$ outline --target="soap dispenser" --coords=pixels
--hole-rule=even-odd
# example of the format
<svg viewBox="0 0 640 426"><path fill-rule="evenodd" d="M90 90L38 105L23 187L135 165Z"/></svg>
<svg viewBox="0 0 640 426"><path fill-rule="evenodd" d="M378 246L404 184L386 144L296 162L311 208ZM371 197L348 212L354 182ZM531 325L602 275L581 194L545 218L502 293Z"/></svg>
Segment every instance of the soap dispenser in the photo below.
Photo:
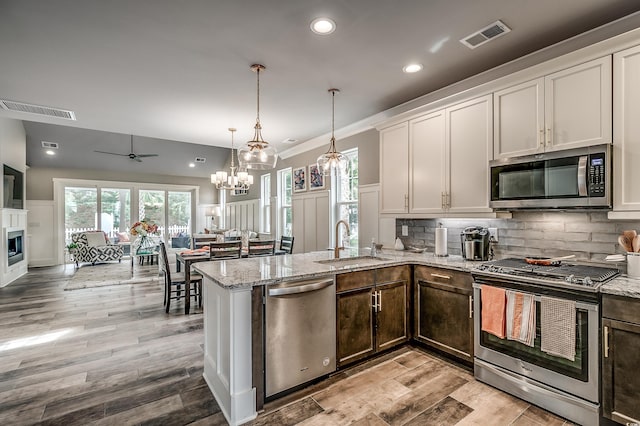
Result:
<svg viewBox="0 0 640 426"><path fill-rule="evenodd" d="M394 249L400 251L404 250L404 245L402 241L399 237L397 237L395 242Z"/></svg>

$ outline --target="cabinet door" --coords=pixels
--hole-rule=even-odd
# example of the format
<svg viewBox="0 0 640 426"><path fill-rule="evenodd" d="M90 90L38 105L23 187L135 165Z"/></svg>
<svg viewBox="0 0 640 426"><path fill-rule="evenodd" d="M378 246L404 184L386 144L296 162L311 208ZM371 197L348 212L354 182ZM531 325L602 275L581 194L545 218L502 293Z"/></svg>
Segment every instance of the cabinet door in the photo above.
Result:
<svg viewBox="0 0 640 426"><path fill-rule="evenodd" d="M445 176L445 118L444 109L435 113L410 121L409 126L409 213L427 213L442 212L444 208Z"/></svg>
<svg viewBox="0 0 640 426"><path fill-rule="evenodd" d="M544 151L544 78L539 78L494 93L494 158L506 158L537 153Z"/></svg>
<svg viewBox="0 0 640 426"><path fill-rule="evenodd" d="M640 210L640 168L637 160L640 156L640 46L614 54L614 130L616 135L613 152L614 196L614 210Z"/></svg>
<svg viewBox="0 0 640 426"><path fill-rule="evenodd" d="M546 147L547 151L573 148L600 144L611 143L612 139L612 85L611 56L602 58L555 73L545 77L545 123Z"/></svg>
<svg viewBox="0 0 640 426"><path fill-rule="evenodd" d="M408 123L406 122L380 131L380 172L381 200L380 213L406 213L408 210L408 134Z"/></svg>
<svg viewBox="0 0 640 426"><path fill-rule="evenodd" d="M602 323L604 333L603 346L602 382L603 408L603 416L623 424L640 423L640 379L637 371L640 364L640 325L603 318Z"/></svg>
<svg viewBox="0 0 640 426"><path fill-rule="evenodd" d="M449 189L449 211L453 213L458 212L491 212L489 205L489 162L492 158L493 152L493 144L492 95L487 95L446 109L446 133L448 156L448 171L446 175L447 185Z"/></svg>
<svg viewBox="0 0 640 426"><path fill-rule="evenodd" d="M416 324L415 339L466 361L473 362L473 322L472 315L471 292L448 284L417 280L415 294Z"/></svg>
<svg viewBox="0 0 640 426"><path fill-rule="evenodd" d="M376 350L383 350L403 343L409 340L408 319L408 308L409 298L408 292L409 286L408 281L399 281L376 286L377 297L375 298L377 305L374 310L376 313Z"/></svg>
<svg viewBox="0 0 640 426"><path fill-rule="evenodd" d="M372 287L337 294L337 358L338 366L342 366L349 363L365 358L374 353L375 349L374 344L374 321L372 304L374 293Z"/></svg>

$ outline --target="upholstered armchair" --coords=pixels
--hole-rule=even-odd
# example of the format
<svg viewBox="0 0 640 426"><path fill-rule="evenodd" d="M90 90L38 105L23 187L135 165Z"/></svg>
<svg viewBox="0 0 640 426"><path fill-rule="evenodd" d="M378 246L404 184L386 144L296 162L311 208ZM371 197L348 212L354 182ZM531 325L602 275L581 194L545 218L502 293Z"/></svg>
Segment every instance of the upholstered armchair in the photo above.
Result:
<svg viewBox="0 0 640 426"><path fill-rule="evenodd" d="M93 265L97 262L102 262L118 260L120 262L123 256L124 252L122 245L112 244L102 231L87 231L71 234L72 242L77 244L77 248L74 255L74 259L77 267L81 263L89 262Z"/></svg>

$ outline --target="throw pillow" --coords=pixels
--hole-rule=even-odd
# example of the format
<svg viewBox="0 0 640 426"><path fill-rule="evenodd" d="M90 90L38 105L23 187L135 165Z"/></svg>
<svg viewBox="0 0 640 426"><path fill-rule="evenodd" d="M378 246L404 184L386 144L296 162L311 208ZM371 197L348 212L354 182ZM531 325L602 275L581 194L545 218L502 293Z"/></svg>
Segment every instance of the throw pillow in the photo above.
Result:
<svg viewBox="0 0 640 426"><path fill-rule="evenodd" d="M118 242L130 242L130 238L128 233L126 232L121 232L117 233L118 238Z"/></svg>
<svg viewBox="0 0 640 426"><path fill-rule="evenodd" d="M106 244L105 239L103 232L99 231L95 232L89 232L85 233L85 234L87 238L87 245L90 247L94 247L103 246Z"/></svg>

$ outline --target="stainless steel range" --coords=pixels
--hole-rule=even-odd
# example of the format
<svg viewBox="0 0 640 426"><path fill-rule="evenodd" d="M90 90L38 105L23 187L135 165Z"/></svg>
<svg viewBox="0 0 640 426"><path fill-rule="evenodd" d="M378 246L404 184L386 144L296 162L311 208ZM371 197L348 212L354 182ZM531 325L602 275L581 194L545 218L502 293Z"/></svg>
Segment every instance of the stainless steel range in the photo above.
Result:
<svg viewBox="0 0 640 426"><path fill-rule="evenodd" d="M599 421L599 342L598 287L620 273L617 269L586 265L564 264L557 266L540 266L527 264L523 259L509 258L480 264L472 273L474 280L474 343L475 357L474 370L476 378L582 425L597 425ZM482 321L482 290L484 286L509 290L533 297L535 309L535 334L532 346L484 331ZM541 302L543 298L575 301L575 356L572 360L543 351L541 345Z"/></svg>

